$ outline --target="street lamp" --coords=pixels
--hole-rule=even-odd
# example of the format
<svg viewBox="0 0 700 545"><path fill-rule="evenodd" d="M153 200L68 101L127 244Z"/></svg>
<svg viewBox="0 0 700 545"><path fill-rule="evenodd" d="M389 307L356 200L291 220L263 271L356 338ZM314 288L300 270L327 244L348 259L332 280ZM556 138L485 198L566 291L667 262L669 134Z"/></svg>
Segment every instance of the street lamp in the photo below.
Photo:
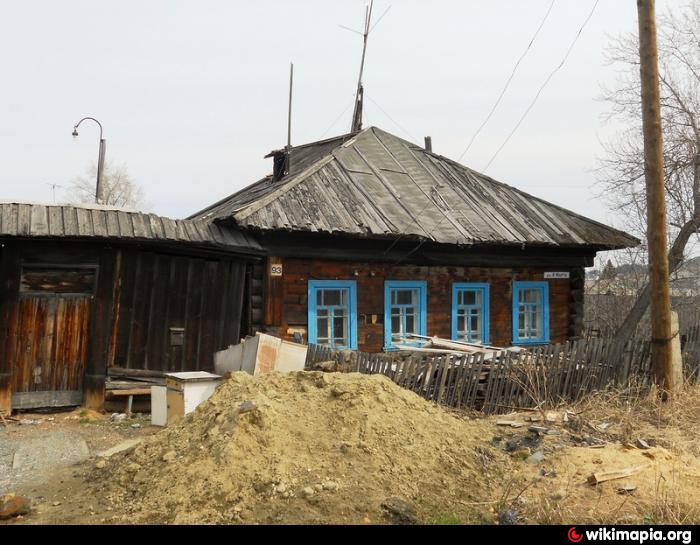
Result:
<svg viewBox="0 0 700 545"><path fill-rule="evenodd" d="M84 117L75 125L72 134L75 139L78 135L78 128L83 121L88 120L94 121L100 127L100 138L98 158L96 187L95 198L95 202L98 204L102 204L102 180L106 148L106 142L103 136L103 127L99 121L92 117Z"/></svg>

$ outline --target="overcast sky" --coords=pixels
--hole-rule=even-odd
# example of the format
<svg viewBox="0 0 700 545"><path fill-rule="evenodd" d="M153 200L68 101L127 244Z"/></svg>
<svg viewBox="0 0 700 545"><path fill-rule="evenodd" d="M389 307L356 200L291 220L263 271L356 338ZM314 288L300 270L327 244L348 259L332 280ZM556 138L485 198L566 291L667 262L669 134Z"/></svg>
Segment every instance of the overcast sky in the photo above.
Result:
<svg viewBox="0 0 700 545"><path fill-rule="evenodd" d="M184 217L270 173L272 166L264 154L285 144L289 61L295 64L292 144L299 144L348 132L361 50L361 37L338 26L362 28L364 0L148 1L0 1L0 200L52 201L51 183L65 186L97 159L98 126L83 125L76 141L71 137L72 126L83 116L95 116L104 125L108 159L127 164L132 177L144 188L153 212L173 217ZM390 7L371 35L365 73L366 103L365 125L373 125L418 143L431 134L434 151L457 160L490 109L551 4L551 0L375 0L375 19ZM615 82L615 70L604 65L603 53L610 36L636 29L635 0L601 0L564 66L553 77L516 133L485 172L493 177L592 218L615 223L595 195L593 170L602 140L616 129L600 117L608 107L597 99L602 84ZM550 14L492 118L461 162L482 172L549 74L560 62L596 0L556 0ZM674 4L669 0L657 2L658 12Z"/></svg>

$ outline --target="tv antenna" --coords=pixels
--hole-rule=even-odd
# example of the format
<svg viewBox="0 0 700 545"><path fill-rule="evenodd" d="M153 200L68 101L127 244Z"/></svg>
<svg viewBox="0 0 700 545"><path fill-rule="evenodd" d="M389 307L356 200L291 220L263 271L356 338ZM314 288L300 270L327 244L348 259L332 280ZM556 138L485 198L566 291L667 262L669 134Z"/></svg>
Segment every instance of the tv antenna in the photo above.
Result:
<svg viewBox="0 0 700 545"><path fill-rule="evenodd" d="M368 37L371 32L386 14L392 6L389 6L379 18L373 26L371 26L371 20L374 0L371 0L369 5L366 6L363 33L343 25L339 25L340 27L360 35L363 37L363 45L361 61L355 99L351 130L352 133L359 132L362 128L363 98L364 89L362 80L367 48Z"/></svg>
<svg viewBox="0 0 700 545"><path fill-rule="evenodd" d="M46 183L46 185L50 186L52 189L53 202L55 205L56 201L56 188L63 188L64 186L54 183Z"/></svg>

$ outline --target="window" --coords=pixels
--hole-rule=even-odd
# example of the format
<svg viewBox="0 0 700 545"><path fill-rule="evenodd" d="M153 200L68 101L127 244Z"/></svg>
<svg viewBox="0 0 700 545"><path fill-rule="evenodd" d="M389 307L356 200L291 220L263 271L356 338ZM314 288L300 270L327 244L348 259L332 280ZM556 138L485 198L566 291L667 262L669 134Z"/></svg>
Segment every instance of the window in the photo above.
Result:
<svg viewBox="0 0 700 545"><path fill-rule="evenodd" d="M356 281L328 280L311 280L308 286L308 313L309 329L308 338L309 342L332 347L338 349L357 349L357 334Z"/></svg>
<svg viewBox="0 0 700 545"><path fill-rule="evenodd" d="M548 282L514 282L513 287L513 344L544 344L550 341L549 325Z"/></svg>
<svg viewBox="0 0 700 545"><path fill-rule="evenodd" d="M425 281L385 281L385 349L393 349L395 343L406 344L418 344L417 340L410 340L405 336L409 333L426 335L427 327L427 285Z"/></svg>
<svg viewBox="0 0 700 545"><path fill-rule="evenodd" d="M90 295L94 293L97 276L97 267L90 265L81 266L37 265L23 265L19 291L35 295L46 294L55 294L76 295L83 294Z"/></svg>
<svg viewBox="0 0 700 545"><path fill-rule="evenodd" d="M453 283L452 319L452 339L472 343L488 344L489 340L489 285L484 283Z"/></svg>

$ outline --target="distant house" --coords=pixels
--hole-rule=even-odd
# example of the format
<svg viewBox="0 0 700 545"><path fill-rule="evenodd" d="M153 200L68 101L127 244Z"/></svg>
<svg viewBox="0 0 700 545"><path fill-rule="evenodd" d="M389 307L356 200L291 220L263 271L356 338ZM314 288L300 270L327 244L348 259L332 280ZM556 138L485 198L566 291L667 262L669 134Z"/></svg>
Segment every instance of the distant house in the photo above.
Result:
<svg viewBox="0 0 700 545"><path fill-rule="evenodd" d="M518 190L373 126L360 132L271 152L273 173L190 217L254 235L267 253L265 266L253 267L251 310L252 328L291 338L296 332L306 340L335 347L374 351L389 350L414 341L408 334L431 335L498 345L532 345L564 341L582 333L585 266L592 266L596 252L638 245L636 238Z"/></svg>
<svg viewBox="0 0 700 545"><path fill-rule="evenodd" d="M241 333L250 330L250 275L253 263L261 259L262 249L252 237L234 229L221 229L214 223L180 220L98 206L44 205L25 203L0 203L0 413L14 409L85 404L93 409L103 406L106 376L113 367L154 371L213 370L213 352L239 341Z"/></svg>

